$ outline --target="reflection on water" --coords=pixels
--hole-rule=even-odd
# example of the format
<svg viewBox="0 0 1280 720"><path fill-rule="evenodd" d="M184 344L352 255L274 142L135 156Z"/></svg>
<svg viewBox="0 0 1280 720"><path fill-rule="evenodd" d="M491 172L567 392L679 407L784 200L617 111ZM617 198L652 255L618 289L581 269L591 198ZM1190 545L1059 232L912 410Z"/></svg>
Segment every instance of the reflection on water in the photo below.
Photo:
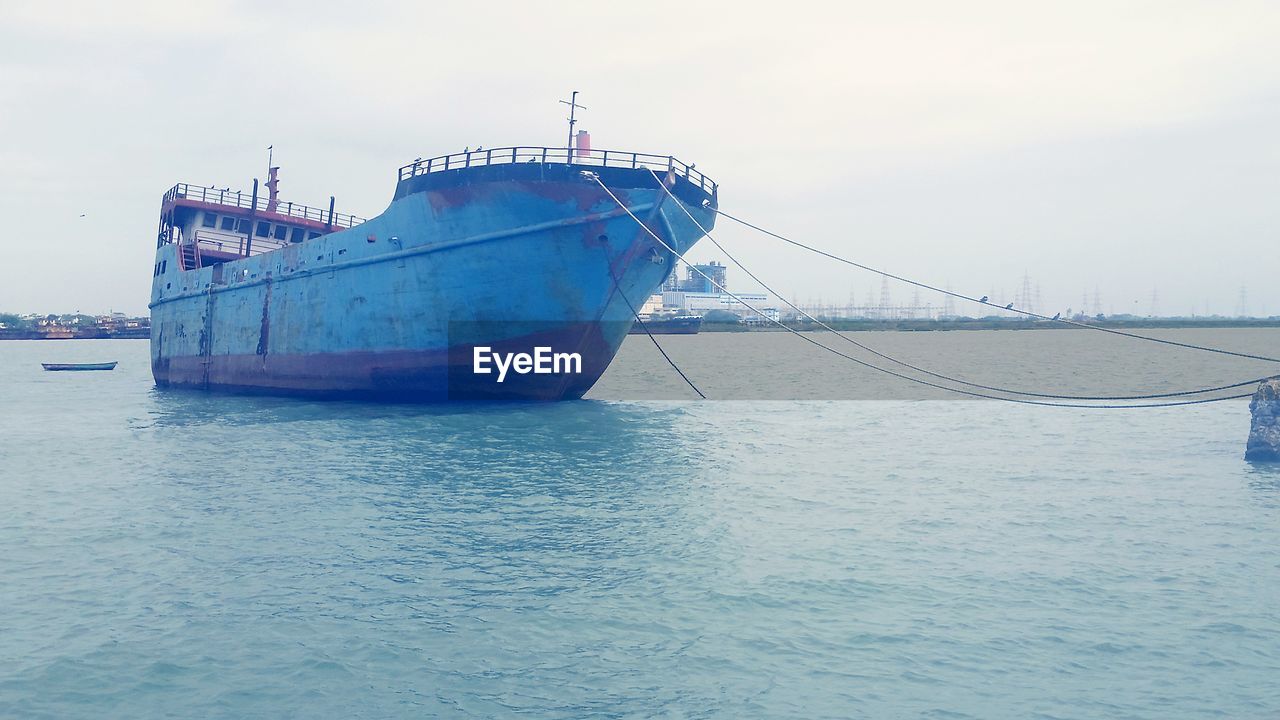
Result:
<svg viewBox="0 0 1280 720"><path fill-rule="evenodd" d="M1264 463L1247 463L1248 467L1247 476L1249 480L1249 485L1260 497L1265 498L1275 507L1280 507L1280 465Z"/></svg>
<svg viewBox="0 0 1280 720"><path fill-rule="evenodd" d="M209 454L234 455L268 441L282 446L319 442L371 459L393 457L399 463L396 477L427 467L442 467L457 472L474 467L474 460L519 469L526 475L544 472L590 476L590 471L615 472L670 463L695 465L699 456L692 447L702 440L692 433L676 431L688 414L682 405L670 403L617 403L594 401L555 404L493 403L422 405L394 405L233 396L154 389L148 390L150 405L142 417L129 419L132 428L181 431L181 435L167 434L155 449L178 457Z"/></svg>
<svg viewBox="0 0 1280 720"><path fill-rule="evenodd" d="M347 483L344 492L369 494L370 507L387 513L376 520L393 536L462 528L456 522L468 523L467 544L497 541L479 529L503 515L494 509L519 500L525 513L541 503L555 509L518 541L528 550L548 542L601 549L599 530L621 543L636 540L617 528L609 512L565 515L565 506L592 509L631 507L658 499L670 520L692 503L682 496L704 467L706 434L689 425L687 409L671 403L629 404L588 401L549 405L483 403L424 406L305 401L271 398L250 398L152 390L146 460L160 469L183 468L173 479L202 503L216 496L257 495L262 481L302 487L321 481Z"/></svg>

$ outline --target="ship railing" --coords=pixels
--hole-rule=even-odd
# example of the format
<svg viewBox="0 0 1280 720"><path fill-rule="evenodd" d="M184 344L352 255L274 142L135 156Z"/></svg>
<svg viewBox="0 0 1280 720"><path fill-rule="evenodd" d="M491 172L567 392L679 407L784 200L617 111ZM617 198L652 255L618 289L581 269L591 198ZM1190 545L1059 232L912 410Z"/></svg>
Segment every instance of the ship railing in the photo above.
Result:
<svg viewBox="0 0 1280 720"><path fill-rule="evenodd" d="M560 164L637 169L641 168L672 173L685 178L705 192L715 194L717 184L695 169L695 164L688 164L672 156L609 150L587 150L561 147L520 146L467 151L425 159L419 159L399 169L400 181L421 175L481 166L526 163Z"/></svg>
<svg viewBox="0 0 1280 720"><path fill-rule="evenodd" d="M259 195L255 207L252 194L234 190L179 183L167 192L163 199L166 204L178 199L184 199L244 209L248 209L321 223L340 228L349 228L365 222L366 218L303 205L291 202L278 202L274 208L269 208L269 201Z"/></svg>
<svg viewBox="0 0 1280 720"><path fill-rule="evenodd" d="M271 237L254 237L251 242L242 235L232 233L211 231L204 229L197 229L193 235L192 244L202 253L212 253L229 254L239 257L243 257L267 253L289 246L291 242Z"/></svg>

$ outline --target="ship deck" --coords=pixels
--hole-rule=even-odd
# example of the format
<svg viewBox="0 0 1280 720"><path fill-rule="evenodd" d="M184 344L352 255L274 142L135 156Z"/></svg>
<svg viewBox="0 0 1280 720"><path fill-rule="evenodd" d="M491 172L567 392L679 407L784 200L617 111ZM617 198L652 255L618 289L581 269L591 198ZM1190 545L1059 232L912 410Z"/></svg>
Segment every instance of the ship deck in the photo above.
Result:
<svg viewBox="0 0 1280 720"><path fill-rule="evenodd" d="M689 205L716 207L719 186L693 165L667 155L623 151L537 146L516 146L449 154L424 160L420 158L399 169L395 200L416 193L481 182L515 181L532 182L576 181L584 171L596 174L607 185L618 187L657 187L661 179L670 178L671 192ZM327 209L262 197L253 192L178 183L164 194L157 245L178 244L184 271L273 251L366 222L365 218L335 211L333 197Z"/></svg>
<svg viewBox="0 0 1280 720"><path fill-rule="evenodd" d="M718 196L718 185L695 167L673 156L625 151L535 146L515 146L449 154L427 159L419 159L399 169L399 180L395 195L396 199L425 190L433 190L473 182L508 180L541 181L567 179L583 171L597 173L608 186L656 187L658 182L653 178L669 176L676 180L672 192L685 201L697 206L708 200L714 207Z"/></svg>

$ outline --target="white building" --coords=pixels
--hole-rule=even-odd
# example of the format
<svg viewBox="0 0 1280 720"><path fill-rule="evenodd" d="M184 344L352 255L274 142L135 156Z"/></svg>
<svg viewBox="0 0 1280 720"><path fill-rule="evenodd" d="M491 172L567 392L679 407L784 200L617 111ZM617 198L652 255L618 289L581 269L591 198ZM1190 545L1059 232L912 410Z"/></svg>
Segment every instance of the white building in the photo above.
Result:
<svg viewBox="0 0 1280 720"><path fill-rule="evenodd" d="M770 325L781 321L781 313L779 309L774 307L762 307L755 305L760 310L760 314L749 313L743 317L743 322L748 325Z"/></svg>
<svg viewBox="0 0 1280 720"><path fill-rule="evenodd" d="M701 314L711 310L725 310L741 316L756 315L745 303L759 309L763 309L763 305L769 302L768 295L761 293L734 293L744 302L740 302L727 294L713 293L701 293L677 291L662 292L662 303L667 306L680 308L681 310Z"/></svg>
<svg viewBox="0 0 1280 720"><path fill-rule="evenodd" d="M652 315L660 312L663 308L664 301L662 293L655 293L647 298L644 304L639 308L638 313L641 315Z"/></svg>

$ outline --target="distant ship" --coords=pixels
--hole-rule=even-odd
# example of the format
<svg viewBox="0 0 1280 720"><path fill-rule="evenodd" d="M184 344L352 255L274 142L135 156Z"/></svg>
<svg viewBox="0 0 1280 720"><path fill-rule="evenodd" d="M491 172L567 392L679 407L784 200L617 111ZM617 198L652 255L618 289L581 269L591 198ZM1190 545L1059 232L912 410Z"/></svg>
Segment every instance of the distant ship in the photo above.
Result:
<svg viewBox="0 0 1280 720"><path fill-rule="evenodd" d="M670 156L595 150L579 139L572 148L512 147L470 151L415 161L402 168L388 209L370 220L335 212L333 197L326 211L278 199L278 167L270 167L266 198L250 193L178 183L162 197L151 301L151 364L156 385L237 392L418 401L481 398L555 400L581 397L605 371L634 321L633 311L672 273L676 257L639 226L636 218L681 255L715 224L718 186L692 166ZM581 362L520 374L522 354L537 356L543 349ZM479 372L481 353L515 360L513 373Z"/></svg>
<svg viewBox="0 0 1280 720"><path fill-rule="evenodd" d="M684 315L640 317L638 321L630 330L630 334L646 334L646 330L651 334L698 334L703 319L697 315L688 314Z"/></svg>

